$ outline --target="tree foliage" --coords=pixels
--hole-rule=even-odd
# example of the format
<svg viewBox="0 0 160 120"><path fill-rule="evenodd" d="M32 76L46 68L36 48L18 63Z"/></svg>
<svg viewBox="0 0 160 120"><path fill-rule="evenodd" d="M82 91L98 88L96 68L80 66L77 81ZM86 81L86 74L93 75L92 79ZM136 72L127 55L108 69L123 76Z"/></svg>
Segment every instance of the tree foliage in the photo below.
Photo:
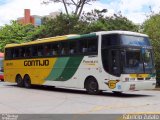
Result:
<svg viewBox="0 0 160 120"><path fill-rule="evenodd" d="M43 23L42 25L38 27L34 27L34 26L30 24L26 25L21 25L14 21L12 21L10 25L5 25L4 27L0 28L0 42L1 40L0 46L0 50L3 51L6 44L13 43L19 43L26 42L34 40L41 38L57 36L61 35L72 34L82 34L99 31L118 30L125 30L136 31L139 29L136 25L120 14L116 14L110 17L106 17L107 10L105 9L103 10L93 10L92 12L84 13L82 14L80 18L76 15L75 14L71 14L67 15L62 13L55 18L54 19L50 18L44 18Z"/></svg>
<svg viewBox="0 0 160 120"><path fill-rule="evenodd" d="M120 12L109 17L107 15L106 17L107 9L104 9L100 11L100 10L95 9L90 12L86 13L84 13L82 17L81 17L83 21L87 21L88 23L88 27L89 31L87 32L95 31L108 30L106 31L111 30L123 30L138 31L139 26L136 25L125 17L122 16Z"/></svg>
<svg viewBox="0 0 160 120"><path fill-rule="evenodd" d="M13 21L12 20L11 25L5 25L5 26L0 28L0 51L4 51L4 47L6 44L13 43L20 43L30 41L36 38L39 38L37 37L41 34L38 34L42 32L38 29L40 28L35 28L34 26L30 24L26 25L22 25L16 22L17 21ZM37 34L38 36L36 36Z"/></svg>
<svg viewBox="0 0 160 120"><path fill-rule="evenodd" d="M143 27L143 32L147 34L148 34L151 39L152 44L154 49L154 54L156 63L156 67L159 68L160 68L160 55L159 50L160 52L160 46L159 48L160 44L160 23L159 25L160 21L160 14L152 14L143 24L142 29Z"/></svg>
<svg viewBox="0 0 160 120"><path fill-rule="evenodd" d="M62 13L54 19L45 18L44 23L45 29L45 33L47 36L47 37L59 35L72 34L82 34L99 31L112 30L125 30L138 31L138 26L137 26L126 18L119 14L120 15L115 15L111 17L106 17L105 14L108 11L106 10L101 10L103 11L95 10L94 11L87 13L83 13L81 17L79 18L73 14L68 16L68 15Z"/></svg>
<svg viewBox="0 0 160 120"><path fill-rule="evenodd" d="M72 11L75 16L79 16L77 17L79 18L81 14L84 7L84 5L89 4L92 2L96 1L98 0L44 0L43 3L45 4L49 4L51 2L58 3L62 3L63 4L67 15L69 15L68 8L68 7L73 6L73 8L76 8Z"/></svg>

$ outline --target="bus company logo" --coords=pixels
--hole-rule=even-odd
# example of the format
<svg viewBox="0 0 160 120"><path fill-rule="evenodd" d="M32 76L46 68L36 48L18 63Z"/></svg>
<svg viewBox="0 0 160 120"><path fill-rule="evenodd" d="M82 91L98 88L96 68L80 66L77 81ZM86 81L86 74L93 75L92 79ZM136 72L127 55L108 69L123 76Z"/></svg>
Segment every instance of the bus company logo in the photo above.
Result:
<svg viewBox="0 0 160 120"><path fill-rule="evenodd" d="M43 61L39 60L28 60L24 61L24 66L49 66L49 60L41 60Z"/></svg>
<svg viewBox="0 0 160 120"><path fill-rule="evenodd" d="M99 62L96 60L92 60L90 61L84 60L81 62L87 65L95 65Z"/></svg>
<svg viewBox="0 0 160 120"><path fill-rule="evenodd" d="M116 84L120 81L118 80L109 80L108 83L106 83L110 89L112 89L116 88Z"/></svg>

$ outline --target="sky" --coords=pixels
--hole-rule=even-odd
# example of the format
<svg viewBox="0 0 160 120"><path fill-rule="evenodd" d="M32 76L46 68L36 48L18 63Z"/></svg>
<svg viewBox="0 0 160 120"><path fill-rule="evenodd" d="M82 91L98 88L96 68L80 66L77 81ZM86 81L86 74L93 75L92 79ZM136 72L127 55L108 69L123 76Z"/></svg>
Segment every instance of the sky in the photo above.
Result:
<svg viewBox="0 0 160 120"><path fill-rule="evenodd" d="M94 1L91 5L87 5L84 7L84 11L87 12L91 11L93 9L98 9L102 10L103 9L107 9L108 11L107 15L110 16L114 14L115 13L119 13L117 12L121 11L122 15L126 17L130 20L137 24L140 24L144 22L147 18L146 16L150 14L150 7L152 8L152 12L153 11L156 13L160 12L160 0L99 0L95 2ZM52 12L62 11L65 12L62 4L54 3L47 5L42 4L42 1L44 0L0 0L0 26L2 26L6 24L9 24L11 20L15 20L19 17L23 17L24 13L24 9L31 9L31 15L38 15L42 16L47 15ZM70 8L70 11L74 10L72 9L74 8Z"/></svg>

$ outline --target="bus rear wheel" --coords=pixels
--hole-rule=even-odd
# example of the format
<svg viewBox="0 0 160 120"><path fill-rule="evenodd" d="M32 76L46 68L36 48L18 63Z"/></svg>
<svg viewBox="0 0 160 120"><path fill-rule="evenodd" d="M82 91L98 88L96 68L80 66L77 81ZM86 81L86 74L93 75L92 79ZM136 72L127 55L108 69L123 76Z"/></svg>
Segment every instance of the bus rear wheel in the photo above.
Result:
<svg viewBox="0 0 160 120"><path fill-rule="evenodd" d="M27 88L31 88L31 80L29 76L27 75L25 75L24 78L24 87Z"/></svg>
<svg viewBox="0 0 160 120"><path fill-rule="evenodd" d="M85 83L85 87L87 91L88 94L96 95L97 94L100 92L99 89L98 84L95 78L94 77L90 77L90 79L89 77Z"/></svg>
<svg viewBox="0 0 160 120"><path fill-rule="evenodd" d="M23 79L22 79L21 75L17 75L16 78L16 82L18 87L23 87L24 85Z"/></svg>

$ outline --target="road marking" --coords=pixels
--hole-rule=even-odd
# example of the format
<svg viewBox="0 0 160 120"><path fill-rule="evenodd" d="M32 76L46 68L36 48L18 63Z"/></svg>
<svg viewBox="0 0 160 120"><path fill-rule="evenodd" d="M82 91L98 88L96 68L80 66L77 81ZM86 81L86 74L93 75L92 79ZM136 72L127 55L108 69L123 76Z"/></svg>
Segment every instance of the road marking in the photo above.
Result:
<svg viewBox="0 0 160 120"><path fill-rule="evenodd" d="M117 104L111 105L110 105L102 106L104 105L100 106L96 106L92 108L90 108L92 109L87 112L95 112L105 110L118 109L119 109L123 108L121 109L125 108L123 109L128 108L134 108L145 107L153 104L146 103L146 104L141 105L137 105L133 106L135 105L131 105L127 104L129 105L124 104L120 105L119 104L115 105Z"/></svg>

